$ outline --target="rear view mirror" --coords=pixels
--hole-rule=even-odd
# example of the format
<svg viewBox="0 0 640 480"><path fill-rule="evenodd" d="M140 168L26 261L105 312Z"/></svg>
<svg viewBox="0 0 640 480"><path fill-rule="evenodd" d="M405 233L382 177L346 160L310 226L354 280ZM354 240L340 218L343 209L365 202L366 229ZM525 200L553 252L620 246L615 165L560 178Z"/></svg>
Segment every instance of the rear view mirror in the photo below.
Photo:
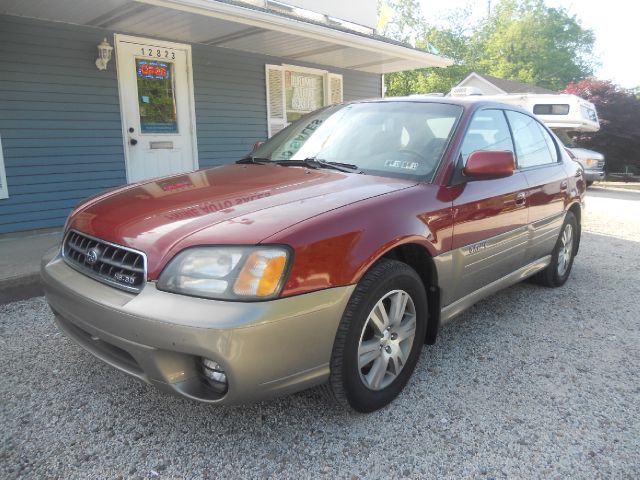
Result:
<svg viewBox="0 0 640 480"><path fill-rule="evenodd" d="M511 176L515 168L515 161L513 152L509 151L475 151L470 154L468 158L467 163L463 170L465 176L480 180L484 179L501 178Z"/></svg>
<svg viewBox="0 0 640 480"><path fill-rule="evenodd" d="M264 146L265 141L261 140L259 140L254 143L252 148L252 152L256 150L262 146L263 144Z"/></svg>

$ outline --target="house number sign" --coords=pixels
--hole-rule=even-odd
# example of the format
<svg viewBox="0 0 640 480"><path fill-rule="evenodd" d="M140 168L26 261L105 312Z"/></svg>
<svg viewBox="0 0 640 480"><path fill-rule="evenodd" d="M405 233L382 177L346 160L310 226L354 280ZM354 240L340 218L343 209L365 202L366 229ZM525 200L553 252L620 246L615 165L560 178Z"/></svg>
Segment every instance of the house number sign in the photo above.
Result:
<svg viewBox="0 0 640 480"><path fill-rule="evenodd" d="M143 56L157 58L168 59L175 60L175 52L165 49L145 47L141 47L140 51Z"/></svg>

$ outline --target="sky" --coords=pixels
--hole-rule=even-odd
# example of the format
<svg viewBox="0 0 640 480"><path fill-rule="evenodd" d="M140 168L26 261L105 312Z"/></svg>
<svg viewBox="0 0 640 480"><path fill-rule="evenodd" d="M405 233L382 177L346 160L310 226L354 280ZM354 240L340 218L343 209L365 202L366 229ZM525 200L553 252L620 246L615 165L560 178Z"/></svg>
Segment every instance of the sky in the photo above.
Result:
<svg viewBox="0 0 640 480"><path fill-rule="evenodd" d="M596 38L594 52L601 65L595 72L597 79L611 80L625 88L632 88L640 86L640 55L637 42L640 38L640 3L636 0L607 0L603 1L585 0L545 0L548 7L564 7L571 15L575 15L584 27L594 30ZM424 16L428 22L436 24L449 12L469 5L478 20L487 14L488 0L444 0L420 0ZM491 0L494 5L499 0Z"/></svg>

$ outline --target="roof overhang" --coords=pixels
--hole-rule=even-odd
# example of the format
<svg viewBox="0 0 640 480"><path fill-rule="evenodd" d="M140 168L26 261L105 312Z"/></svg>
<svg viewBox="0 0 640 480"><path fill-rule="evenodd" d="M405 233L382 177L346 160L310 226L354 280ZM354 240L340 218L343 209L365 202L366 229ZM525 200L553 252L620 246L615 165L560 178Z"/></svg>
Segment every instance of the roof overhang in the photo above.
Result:
<svg viewBox="0 0 640 480"><path fill-rule="evenodd" d="M104 28L117 32L189 43L197 43L283 58L291 62L307 62L326 66L379 74L431 67L445 67L453 64L452 60L410 47L381 37L334 27L264 9L226 1L206 0L103 0L97 2L82 0L68 0L64 2L53 2L49 0L9 0L0 9L1 13Z"/></svg>

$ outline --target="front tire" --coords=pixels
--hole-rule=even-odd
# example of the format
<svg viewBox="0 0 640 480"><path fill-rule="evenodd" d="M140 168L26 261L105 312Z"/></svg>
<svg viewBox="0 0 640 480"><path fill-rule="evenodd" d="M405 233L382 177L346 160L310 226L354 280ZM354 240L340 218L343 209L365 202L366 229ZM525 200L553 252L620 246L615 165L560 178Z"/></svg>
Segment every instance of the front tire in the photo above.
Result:
<svg viewBox="0 0 640 480"><path fill-rule="evenodd" d="M537 274L534 278L538 284L548 287L560 287L567 281L573 264L578 245L578 227L575 215L570 211L568 211L555 247L552 254L551 262L548 267Z"/></svg>
<svg viewBox="0 0 640 480"><path fill-rule="evenodd" d="M330 367L331 371L329 385L334 397L341 403L360 412L370 412L383 407L392 401L403 389L415 368L425 338L427 321L427 301L424 286L420 278L412 268L401 262L384 259L375 264L364 276L357 286L345 310L335 338Z"/></svg>

